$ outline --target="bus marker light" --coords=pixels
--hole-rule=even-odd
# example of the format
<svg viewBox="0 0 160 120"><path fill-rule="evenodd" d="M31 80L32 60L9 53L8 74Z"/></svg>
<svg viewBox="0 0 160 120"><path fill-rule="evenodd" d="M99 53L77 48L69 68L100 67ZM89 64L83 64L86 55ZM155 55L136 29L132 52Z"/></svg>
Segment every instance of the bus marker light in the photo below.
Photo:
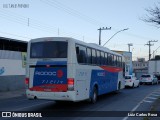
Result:
<svg viewBox="0 0 160 120"><path fill-rule="evenodd" d="M67 81L68 86L68 90L74 91L72 90L74 90L74 79L72 78L68 78Z"/></svg>
<svg viewBox="0 0 160 120"><path fill-rule="evenodd" d="M72 78L68 78L67 83L68 81L68 85L74 85L74 79Z"/></svg>
<svg viewBox="0 0 160 120"><path fill-rule="evenodd" d="M25 80L25 84L28 85L29 83L29 78L26 78Z"/></svg>

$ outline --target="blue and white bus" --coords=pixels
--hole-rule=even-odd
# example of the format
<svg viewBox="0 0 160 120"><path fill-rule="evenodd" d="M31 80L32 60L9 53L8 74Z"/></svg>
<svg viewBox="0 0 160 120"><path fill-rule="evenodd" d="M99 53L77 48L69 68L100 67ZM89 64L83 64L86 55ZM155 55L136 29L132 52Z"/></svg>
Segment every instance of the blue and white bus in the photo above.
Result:
<svg viewBox="0 0 160 120"><path fill-rule="evenodd" d="M25 79L27 89L26 94L28 99L42 99L60 101L80 101L90 99L94 104L97 100L97 96L124 88L124 84L123 63L124 59L123 56L108 49L99 45L91 43L86 43L72 38L62 37L48 37L44 38L40 38L31 40L28 44L27 57L26 80Z"/></svg>

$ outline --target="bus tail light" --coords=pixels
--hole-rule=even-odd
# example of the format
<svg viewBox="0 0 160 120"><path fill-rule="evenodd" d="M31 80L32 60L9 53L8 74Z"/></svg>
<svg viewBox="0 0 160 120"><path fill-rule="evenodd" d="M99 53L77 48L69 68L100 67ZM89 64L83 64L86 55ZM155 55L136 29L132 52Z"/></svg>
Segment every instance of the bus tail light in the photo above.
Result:
<svg viewBox="0 0 160 120"><path fill-rule="evenodd" d="M68 86L68 90L72 91L73 89L74 91L74 79L72 78L68 78L67 81Z"/></svg>
<svg viewBox="0 0 160 120"><path fill-rule="evenodd" d="M29 78L26 78L25 81L26 88L29 88Z"/></svg>

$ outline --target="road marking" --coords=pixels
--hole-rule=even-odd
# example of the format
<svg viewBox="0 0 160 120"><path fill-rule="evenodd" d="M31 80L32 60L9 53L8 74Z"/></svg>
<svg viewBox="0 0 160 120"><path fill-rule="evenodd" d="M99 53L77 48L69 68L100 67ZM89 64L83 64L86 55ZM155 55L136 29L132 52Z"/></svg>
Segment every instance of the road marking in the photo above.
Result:
<svg viewBox="0 0 160 120"><path fill-rule="evenodd" d="M144 100L142 101L145 102L152 103L154 101Z"/></svg>
<svg viewBox="0 0 160 120"><path fill-rule="evenodd" d="M158 91L154 91L156 92L152 92L155 93L160 94L160 90L158 93Z"/></svg>
<svg viewBox="0 0 160 120"><path fill-rule="evenodd" d="M134 112L143 102L143 101L147 101L145 99L150 96L155 94L152 94L156 91L154 91L149 94L136 105L130 112ZM127 116L122 119L122 120L126 120L130 117L128 116ZM158 96L160 95L155 95Z"/></svg>
<svg viewBox="0 0 160 120"><path fill-rule="evenodd" d="M147 97L147 99L157 99L157 97Z"/></svg>
<svg viewBox="0 0 160 120"><path fill-rule="evenodd" d="M138 103L130 112L134 112L143 102L144 99ZM122 119L123 120L127 120L128 118L128 116L127 116Z"/></svg>
<svg viewBox="0 0 160 120"><path fill-rule="evenodd" d="M151 96L160 96L160 95L155 94L151 94Z"/></svg>

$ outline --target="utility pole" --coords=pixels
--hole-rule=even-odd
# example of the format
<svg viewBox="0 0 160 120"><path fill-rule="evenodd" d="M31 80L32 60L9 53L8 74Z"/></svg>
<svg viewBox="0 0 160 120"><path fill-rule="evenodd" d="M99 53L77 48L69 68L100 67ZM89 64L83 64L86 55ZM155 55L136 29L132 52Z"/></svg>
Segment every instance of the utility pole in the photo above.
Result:
<svg viewBox="0 0 160 120"><path fill-rule="evenodd" d="M130 46L134 46L133 45L132 43L128 43L129 53L130 51Z"/></svg>
<svg viewBox="0 0 160 120"><path fill-rule="evenodd" d="M97 30L99 30L99 45L101 45L101 30L111 30L111 26L110 28L105 27L107 28L103 27L102 29L101 27Z"/></svg>
<svg viewBox="0 0 160 120"><path fill-rule="evenodd" d="M150 40L150 42L149 40L147 44L144 44L149 46L149 61L151 57L151 46L155 45L150 43L153 42L158 42L158 40Z"/></svg>

